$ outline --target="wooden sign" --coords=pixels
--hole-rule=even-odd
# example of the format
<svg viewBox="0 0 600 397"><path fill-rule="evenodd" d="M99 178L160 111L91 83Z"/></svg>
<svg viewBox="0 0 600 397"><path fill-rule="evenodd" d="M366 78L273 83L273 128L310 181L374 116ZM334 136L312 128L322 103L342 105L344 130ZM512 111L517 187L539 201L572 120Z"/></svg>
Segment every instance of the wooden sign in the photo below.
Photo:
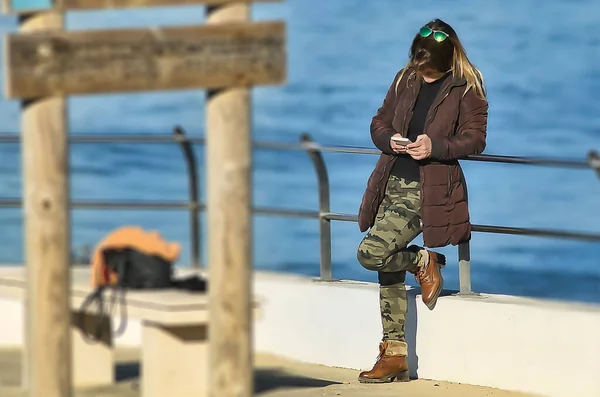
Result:
<svg viewBox="0 0 600 397"><path fill-rule="evenodd" d="M56 95L208 88L284 83L286 76L285 24L279 21L255 23L234 23L214 25L144 29L13 34L6 36L5 96L9 98L29 98Z"/></svg>
<svg viewBox="0 0 600 397"><path fill-rule="evenodd" d="M283 0L3 0L4 13L21 13L41 11L52 9L63 11L72 10L82 10L101 9L124 8L140 7L161 6L175 6L200 4L207 5L220 5L236 3L271 2L278 2Z"/></svg>

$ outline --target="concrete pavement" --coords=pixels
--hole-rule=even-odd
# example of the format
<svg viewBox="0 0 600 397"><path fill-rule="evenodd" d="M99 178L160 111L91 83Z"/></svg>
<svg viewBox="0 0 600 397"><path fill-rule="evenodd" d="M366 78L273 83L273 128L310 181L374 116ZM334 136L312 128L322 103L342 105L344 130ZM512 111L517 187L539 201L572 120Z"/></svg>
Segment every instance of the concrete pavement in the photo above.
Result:
<svg viewBox="0 0 600 397"><path fill-rule="evenodd" d="M367 385L358 383L356 379L358 371L294 362L269 355L258 354L256 358L255 383L255 396L266 397L314 397L331 396L354 397L507 397L533 397L533 395L499 390L491 388L418 379L407 383L397 383L378 385ZM77 390L74 397L140 397L140 391L138 386L139 372L139 353L135 350L120 349L117 354L118 363L117 374L118 381L114 386L81 390ZM21 375L21 352L17 350L0 350L0 397L25 397L27 393L19 388Z"/></svg>

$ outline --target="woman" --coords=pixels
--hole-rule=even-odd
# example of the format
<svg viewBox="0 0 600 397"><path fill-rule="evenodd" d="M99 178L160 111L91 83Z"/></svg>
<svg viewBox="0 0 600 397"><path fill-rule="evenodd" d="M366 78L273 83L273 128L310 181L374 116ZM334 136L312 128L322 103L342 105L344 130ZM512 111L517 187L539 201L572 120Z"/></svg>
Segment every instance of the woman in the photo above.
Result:
<svg viewBox="0 0 600 397"><path fill-rule="evenodd" d="M407 306L405 283L406 272L412 273L421 287L423 303L432 311L444 286L440 269L446 264L443 255L409 244L422 232L425 246L431 248L454 245L471 240L471 233L465 179L457 159L483 152L486 142L488 104L481 74L469 60L454 30L446 23L437 19L422 27L412 42L409 62L395 77L382 104L371 122L371 139L382 153L370 178L361 204L358 219L361 232L371 228L359 245L357 257L362 266L369 270L377 271L380 287L380 305L383 333L379 357L373 368L359 375L359 382L382 383L397 380L408 381L407 348L404 332ZM399 142L399 138L409 138L410 144Z"/></svg>

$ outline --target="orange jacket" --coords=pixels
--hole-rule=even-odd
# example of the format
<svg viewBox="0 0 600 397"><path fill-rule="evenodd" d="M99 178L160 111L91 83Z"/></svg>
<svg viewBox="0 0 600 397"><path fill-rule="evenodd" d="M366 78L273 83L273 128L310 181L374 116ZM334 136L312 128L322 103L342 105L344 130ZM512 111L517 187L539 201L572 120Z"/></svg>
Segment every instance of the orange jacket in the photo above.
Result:
<svg viewBox="0 0 600 397"><path fill-rule="evenodd" d="M173 263L179 258L181 247L179 243L165 241L157 231L153 230L147 232L138 227L132 226L125 226L114 230L110 233L99 243L95 249L91 259L91 282L92 286L97 287L107 285L114 285L118 280L118 274L109 270L104 261L103 251L107 249L121 249L132 248L149 255L161 256L165 260Z"/></svg>

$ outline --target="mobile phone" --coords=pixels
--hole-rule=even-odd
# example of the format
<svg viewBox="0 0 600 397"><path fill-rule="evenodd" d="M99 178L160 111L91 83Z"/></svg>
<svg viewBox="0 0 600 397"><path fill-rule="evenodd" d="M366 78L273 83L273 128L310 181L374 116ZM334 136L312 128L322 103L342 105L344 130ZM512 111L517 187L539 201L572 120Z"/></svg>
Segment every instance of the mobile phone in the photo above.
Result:
<svg viewBox="0 0 600 397"><path fill-rule="evenodd" d="M410 139L402 137L395 137L395 136L391 138L394 142L398 144L398 145L405 146L412 142Z"/></svg>

